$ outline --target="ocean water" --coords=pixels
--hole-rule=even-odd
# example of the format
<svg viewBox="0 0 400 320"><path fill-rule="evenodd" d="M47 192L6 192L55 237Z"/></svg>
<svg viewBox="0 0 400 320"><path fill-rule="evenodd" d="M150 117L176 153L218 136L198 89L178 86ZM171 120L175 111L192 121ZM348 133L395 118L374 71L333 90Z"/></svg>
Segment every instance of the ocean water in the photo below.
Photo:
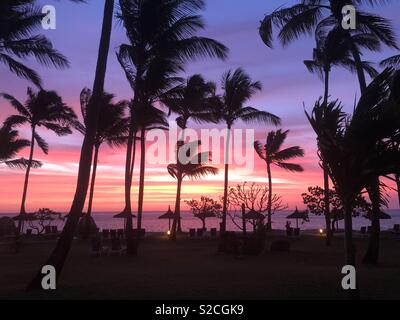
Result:
<svg viewBox="0 0 400 320"><path fill-rule="evenodd" d="M164 212L144 212L142 226L149 232L166 232L168 229L168 220L161 220L157 218ZM119 229L124 227L124 219L119 219L113 218L114 213L93 213L93 217L97 225L101 229ZM324 228L325 224L324 216L309 215L309 222L301 222L299 219L299 227L304 230ZM189 212L182 212L182 227L185 232L191 228L201 228L202 224L200 220L196 218ZM400 210L389 210L384 210L393 218L388 220L381 220L381 226L382 230L387 230L392 229L394 224L400 224ZM286 216L292 211L283 211L272 215L273 229L284 229L287 221ZM358 217L353 219L353 230L359 230L363 226L370 226L370 221L363 217ZM210 218L206 220L206 228L219 228L219 224L220 220L216 218ZM227 229L234 231L239 230L230 217L227 217ZM65 222L56 220L51 225L57 225L60 230L63 226ZM17 214L12 214L0 213L0 217L7 216L12 217ZM296 220L290 220L292 227L296 226ZM343 228L343 221L339 221L339 228ZM237 218L236 221L241 226L241 219ZM29 227L29 223L25 222L25 229ZM251 226L249 223L246 229L251 230ZM136 219L134 219L134 227L136 224Z"/></svg>

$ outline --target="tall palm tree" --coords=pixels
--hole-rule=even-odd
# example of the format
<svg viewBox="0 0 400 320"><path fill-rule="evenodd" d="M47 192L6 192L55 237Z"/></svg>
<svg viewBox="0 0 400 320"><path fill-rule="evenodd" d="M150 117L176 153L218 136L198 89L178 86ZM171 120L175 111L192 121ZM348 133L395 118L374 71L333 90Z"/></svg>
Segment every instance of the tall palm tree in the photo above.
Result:
<svg viewBox="0 0 400 320"><path fill-rule="evenodd" d="M140 0L136 1L120 0L120 11L117 16L122 22L125 28L129 44L122 44L119 48L117 56L120 63L132 88L134 96L130 107L140 110L152 105L158 100L164 99L168 92L179 80L175 77L176 73L183 70L183 66L187 61L206 56L225 59L227 55L227 48L215 40L195 35L197 31L204 28L204 23L198 12L203 9L205 4L203 0L164 1L160 0ZM136 124L131 122L131 131L129 135L127 151L127 161L126 168L132 168L132 163L127 162L133 160L130 156L134 145ZM138 218L142 216L143 202L143 188L139 188ZM140 179L140 186L144 184L144 162L141 158ZM126 210L130 211L131 205L126 203ZM128 180L131 174L125 173ZM126 184L130 189L130 180ZM144 140L144 134L141 134L141 139ZM141 225L141 219L138 219L138 224ZM144 142L140 143L144 149Z"/></svg>
<svg viewBox="0 0 400 320"><path fill-rule="evenodd" d="M271 166L275 165L285 170L293 172L302 172L303 168L301 165L287 162L285 161L304 156L304 150L298 146L289 147L281 150L281 148L287 137L289 130L286 131L278 130L276 131L272 131L267 134L266 142L263 146L260 141L255 141L254 146L255 150L259 157L264 160L267 166L267 171L269 187L267 214L267 229L271 229L272 223L271 219L272 217L272 181Z"/></svg>
<svg viewBox="0 0 400 320"><path fill-rule="evenodd" d="M395 55L391 57L385 59L381 61L380 65L383 67L388 67L399 68L400 66L400 53L399 55Z"/></svg>
<svg viewBox="0 0 400 320"><path fill-rule="evenodd" d="M26 168L27 160L23 158L19 159L13 159L20 151L26 147L30 146L30 141L25 139L18 138L18 131L17 131L6 125L3 125L0 129L0 164L4 164L11 168L15 168L16 167L21 168ZM40 167L41 163L37 161L35 167Z"/></svg>
<svg viewBox="0 0 400 320"><path fill-rule="evenodd" d="M393 29L392 24L389 20L374 14L365 12L358 6L367 4L374 5L382 4L386 2L385 0L350 0L346 1L340 0L299 0L298 3L290 7L282 7L265 16L261 23L259 31L261 37L263 41L268 47L272 47L272 40L274 28L279 30L278 38L284 46L304 35L311 34L325 28L341 28L343 19L342 8L346 5L353 5L356 9L357 30L346 30L343 35L349 42L350 48L354 61L360 85L361 93L366 89L366 81L362 65L361 54L360 50L352 40L352 34L357 33L367 34L387 46L396 48L396 38ZM379 50L379 47L369 49Z"/></svg>
<svg viewBox="0 0 400 320"><path fill-rule="evenodd" d="M227 133L225 149L225 157L224 161L225 165L224 172L224 186L223 209L221 228L222 233L226 231L227 204L229 176L228 177L229 167L229 150L231 135L231 131L232 127L236 121L240 120L246 123L271 123L275 125L280 125L280 118L268 112L259 110L253 107L247 106L246 105L251 98L256 92L261 90L261 86L260 82L252 82L251 78L240 67L234 71L229 71L222 76L222 85L223 93L219 107L216 111L216 118L221 120L227 125Z"/></svg>
<svg viewBox="0 0 400 320"><path fill-rule="evenodd" d="M36 86L41 87L41 80L38 74L32 69L23 64L19 59L25 59L30 57L34 57L41 64L48 66L52 65L58 68L64 68L68 67L68 62L66 58L54 49L51 42L44 35L34 35L31 33L41 27L41 22L44 16L39 7L35 5L35 0L22 0L14 1L6 0L0 2L0 62L8 66L11 72L34 83Z"/></svg>
<svg viewBox="0 0 400 320"><path fill-rule="evenodd" d="M25 206L27 195L30 171L32 166L35 143L36 142L41 150L48 155L49 147L46 141L38 134L37 130L41 127L45 128L55 133L60 136L66 135L72 133L70 126L77 118L72 108L66 106L61 97L55 91L46 91L42 90L35 92L29 87L27 91L28 98L25 105L20 102L14 97L4 93L0 95L8 100L12 106L16 109L19 114L10 116L5 120L5 124L9 126L22 125L26 124L30 125L31 129L30 152L26 170L24 186L20 210L20 215L26 215ZM20 233L22 225L20 219L18 225L18 233Z"/></svg>
<svg viewBox="0 0 400 320"><path fill-rule="evenodd" d="M101 145L105 143L112 148L121 146L125 144L127 135L129 128L128 120L125 116L125 112L127 105L127 101L120 101L116 103L113 102L114 94L104 93L100 103L101 105L97 128L97 132L94 145L94 156L92 168L92 173L89 196L88 203L87 215L90 216L92 212L93 198L99 153ZM85 123L88 108L92 94L91 90L87 88L84 88L81 93L81 112Z"/></svg>
<svg viewBox="0 0 400 320"><path fill-rule="evenodd" d="M214 82L206 82L202 76L197 74L188 78L185 85L179 85L171 90L172 94L162 100L162 103L169 108L170 112L177 114L176 123L182 130L180 137L177 142L184 141L185 133L189 119L193 119L194 121L199 123L206 122L217 122L212 111L218 102L218 97L215 96L216 86ZM179 210L177 218L178 224L177 231L180 232L182 231L181 225L180 212ZM183 174L178 172L178 176ZM179 165L177 169L181 169Z"/></svg>
<svg viewBox="0 0 400 320"><path fill-rule="evenodd" d="M342 34L346 32L341 28L335 28L327 32L323 27L316 32L316 47L313 51L313 60L307 60L303 62L311 73L316 73L324 82L324 86L323 105L327 105L329 94L329 82L332 66L341 66L355 72L355 62L351 58L351 48L349 40ZM331 246L332 233L330 219L329 188L329 183L328 170L325 163L322 162L324 181L324 201L326 228L326 242L327 246ZM357 47L364 46L371 48L375 48L379 47L379 43L375 37L365 34L361 34L356 35L352 35L351 43L354 43ZM376 76L377 72L369 62L363 61L363 68L369 73L372 78Z"/></svg>
<svg viewBox="0 0 400 320"><path fill-rule="evenodd" d="M210 174L214 175L218 174L218 169L212 166L206 164L210 159L210 152L205 152L199 153L194 156L190 156L190 151L200 142L196 141L184 144L184 141L178 141L177 150L178 155L177 158L177 163L171 164L168 165L167 169L170 175L177 180L177 189L173 224L171 232L171 238L175 240L177 231L177 225L180 220L181 189L184 178L196 179L200 179L200 178ZM181 154L185 151L185 157Z"/></svg>
<svg viewBox="0 0 400 320"><path fill-rule="evenodd" d="M76 227L83 209L89 184L91 164L92 164L93 150L97 128L97 124L100 112L100 103L104 90L104 85L111 34L114 8L114 0L105 0L102 28L95 76L93 90L92 98L88 107L86 119L86 131L81 150L76 190L69 214L69 217L64 227L60 238L57 243L56 247L47 260L45 264L55 266L58 281L60 279L60 275L71 246ZM42 277L41 267L29 285L29 289L41 289L41 283Z"/></svg>

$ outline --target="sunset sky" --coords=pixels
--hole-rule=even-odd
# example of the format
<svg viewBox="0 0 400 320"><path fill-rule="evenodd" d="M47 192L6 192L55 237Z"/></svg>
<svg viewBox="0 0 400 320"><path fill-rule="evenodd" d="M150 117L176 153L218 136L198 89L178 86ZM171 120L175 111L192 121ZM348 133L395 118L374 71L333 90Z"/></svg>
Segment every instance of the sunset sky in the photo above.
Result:
<svg viewBox="0 0 400 320"><path fill-rule="evenodd" d="M200 34L223 42L231 50L228 61L202 60L187 65L185 76L200 73L207 79L216 82L220 90L220 76L229 69L243 67L254 79L262 82L264 90L252 99L251 105L271 112L281 117L284 129L290 129L287 146L298 145L306 149L306 156L299 161L306 170L302 173L289 173L273 167L274 192L282 196L289 207L302 206L301 194L311 185L322 185L322 174L318 165L315 137L304 115L303 103L309 111L316 99L322 94L323 84L315 75L309 74L303 64L303 60L311 58L314 41L312 37L305 37L283 49L277 41L272 51L263 44L258 34L259 22L265 15L283 4L290 5L295 1L269 0L209 0L204 15L207 28ZM57 29L43 32L60 52L67 56L71 64L71 69L61 70L43 68L33 61L26 62L39 72L43 80L45 89L58 91L68 105L72 106L80 116L79 94L83 87L92 87L96 61L103 9L103 1L91 1L87 4L79 5L64 1L43 0L42 4L53 4L57 10ZM45 131L40 131L50 144L50 152L48 157L36 149L34 158L43 161L44 167L32 171L28 192L27 211L33 211L44 206L56 210L67 211L71 203L75 187L82 136L77 133L61 138ZM100 212L118 212L123 209L124 157L124 148L112 150L103 145L100 155L94 203L94 210ZM176 186L174 179L169 176L165 165L148 165L146 169L145 210L164 210L174 203ZM116 95L117 100L132 98L131 90L115 57L116 48L125 41L123 28L115 22L111 42L105 89ZM0 212L18 212L23 184L24 172L0 166ZM355 99L359 94L356 76L340 69L333 69L331 84L331 97L342 99L347 111L351 110ZM223 169L219 175L198 181L184 181L183 199L199 198L202 194L218 198L223 192ZM0 91L14 95L21 101L25 100L27 87L32 85L10 73L4 66L0 64ZM254 156L256 163L254 171L249 173L239 166L231 165L230 186L244 181L262 183L267 183L265 165ZM384 8L367 8L370 12L375 12L393 20L397 31L400 26L400 3L394 3ZM395 53L385 48L380 54L365 54L365 60L377 61ZM14 112L4 99L0 99L0 121ZM267 132L274 127L254 126L257 139L264 140ZM133 186L134 208L136 208L136 187L138 176L136 169ZM29 127L20 128L21 137L29 137ZM398 207L397 199L393 196L390 204L393 209ZM235 128L252 128L238 122ZM198 129L209 126L189 124ZM28 148L20 155L27 157Z"/></svg>

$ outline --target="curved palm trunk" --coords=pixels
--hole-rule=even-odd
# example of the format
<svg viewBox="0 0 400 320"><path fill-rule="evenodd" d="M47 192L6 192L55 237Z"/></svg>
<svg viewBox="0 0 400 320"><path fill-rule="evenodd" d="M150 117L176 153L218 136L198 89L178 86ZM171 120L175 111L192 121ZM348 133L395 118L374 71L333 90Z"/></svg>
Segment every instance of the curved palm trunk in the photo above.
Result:
<svg viewBox="0 0 400 320"><path fill-rule="evenodd" d="M363 94L365 91L367 87L365 75L364 70L362 66L362 63L360 55L357 49L353 43L351 43L351 49L354 61L355 61L355 64L357 75L359 82L361 94Z"/></svg>
<svg viewBox="0 0 400 320"><path fill-rule="evenodd" d="M227 211L228 195L229 173L229 150L231 134L231 126L228 125L227 130L227 136L225 148L225 154L224 181L224 188L223 205L222 220L221 224L220 233L223 234L226 230Z"/></svg>
<svg viewBox="0 0 400 320"><path fill-rule="evenodd" d="M127 241L127 255L136 255L137 252L133 237L133 223L131 203L131 188L133 175L133 171L135 159L136 147L136 134L131 127L129 134L127 148L126 160L125 175L125 206L124 211L127 215L126 219L125 232L126 237Z"/></svg>
<svg viewBox="0 0 400 320"><path fill-rule="evenodd" d="M368 193L372 204L371 221L371 231L368 248L366 253L363 259L363 264L377 264L379 259L380 230L380 220L379 216L380 212L380 191L379 180L377 179L373 185L368 189Z"/></svg>
<svg viewBox="0 0 400 320"><path fill-rule="evenodd" d="M79 219L83 209L89 183L94 144L100 108L100 100L104 91L104 84L111 33L114 4L114 0L106 0L105 3L102 29L98 55L97 65L92 98L88 107L86 132L81 151L77 184L74 199L69 213L69 217L64 227L56 247L44 265L51 265L55 267L58 281L60 277L66 259L72 244L73 239ZM35 277L29 285L29 289L41 289L41 283L42 277L41 267Z"/></svg>
<svg viewBox="0 0 400 320"><path fill-rule="evenodd" d="M177 189L176 196L175 209L174 214L175 212L175 217L173 221L171 233L171 239L174 240L176 239L177 230L177 226L179 222L180 218L180 209L181 193L181 189L183 180L181 176L182 175L178 175L177 180Z"/></svg>
<svg viewBox="0 0 400 320"><path fill-rule="evenodd" d="M145 129L142 129L141 132L140 143L141 141L141 151L140 172L139 184L138 199L138 211L137 224L137 228L140 230L142 227L142 216L143 210L144 190L145 168L145 133L146 135ZM141 233L137 232L137 239L139 242L140 238L140 234Z"/></svg>
<svg viewBox="0 0 400 320"><path fill-rule="evenodd" d="M179 209L178 211L179 212L175 211L175 215L177 216L177 231L178 233L182 233L181 219L180 210L180 200L179 203ZM181 141L183 142L182 145L184 144L185 132L187 120L185 120L184 123L182 130L180 142ZM183 176L181 175L184 173L180 172L178 174L179 176ZM179 155L179 148L177 151ZM178 164L178 160L177 158L177 162ZM179 147L179 144L178 145ZM179 170L179 167L178 168Z"/></svg>
<svg viewBox="0 0 400 320"><path fill-rule="evenodd" d="M271 171L270 164L271 163L267 162L267 166L268 184L268 189L269 187L268 194L268 198L267 217L267 224L266 228L267 230L271 230L272 228L272 176Z"/></svg>
<svg viewBox="0 0 400 320"><path fill-rule="evenodd" d="M85 234L84 232L83 238L87 239L89 235L90 231L90 218L92 213L92 209L94 193L95 182L96 178L97 168L99 149L100 145L96 145L94 149L94 156L92 168L92 174L90 188L88 204L88 207L86 219Z"/></svg>
<svg viewBox="0 0 400 320"><path fill-rule="evenodd" d="M27 167L25 175L24 186L21 204L20 211L20 215L25 215L26 213L25 205L27 196L28 185L29 181L30 172L32 164L34 150L35 142L35 130L36 130L35 126L32 126L32 134L31 141L29 158ZM23 228L23 220L19 218L18 223L17 232L17 236L18 238L21 233Z"/></svg>

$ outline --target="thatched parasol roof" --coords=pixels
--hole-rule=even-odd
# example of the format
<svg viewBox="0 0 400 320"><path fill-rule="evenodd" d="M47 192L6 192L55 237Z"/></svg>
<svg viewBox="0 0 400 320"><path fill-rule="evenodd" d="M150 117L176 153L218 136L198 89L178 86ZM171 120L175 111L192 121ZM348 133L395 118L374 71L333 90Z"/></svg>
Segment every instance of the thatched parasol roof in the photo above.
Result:
<svg viewBox="0 0 400 320"><path fill-rule="evenodd" d="M297 207L296 207L295 211L291 214L286 217L286 219L304 219L304 220L308 219L308 210L303 211L299 211Z"/></svg>
<svg viewBox="0 0 400 320"><path fill-rule="evenodd" d="M251 210L244 214L244 218L248 220L260 220L264 219L264 215L263 215L259 212L256 211L252 209Z"/></svg>
<svg viewBox="0 0 400 320"><path fill-rule="evenodd" d="M169 205L168 211L157 218L160 219L174 219L175 216L174 211L173 213L171 209Z"/></svg>
<svg viewBox="0 0 400 320"><path fill-rule="evenodd" d="M129 216L130 215L125 211L122 212L113 216L113 218L128 218ZM133 218L135 218L137 217L133 214L130 214Z"/></svg>

